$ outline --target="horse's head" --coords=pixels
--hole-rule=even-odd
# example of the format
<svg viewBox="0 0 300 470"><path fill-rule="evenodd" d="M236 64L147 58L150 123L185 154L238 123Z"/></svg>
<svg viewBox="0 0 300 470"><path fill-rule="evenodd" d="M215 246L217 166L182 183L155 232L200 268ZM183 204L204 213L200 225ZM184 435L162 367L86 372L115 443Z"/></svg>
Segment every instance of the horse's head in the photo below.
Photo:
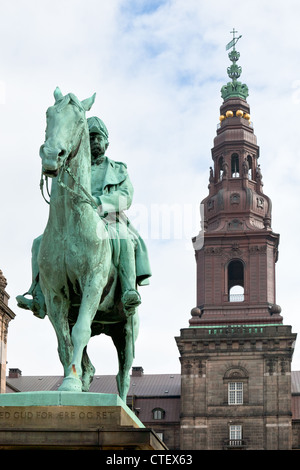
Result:
<svg viewBox="0 0 300 470"><path fill-rule="evenodd" d="M40 155L42 159L42 168L45 175L52 177L57 176L60 168L66 161L75 157L78 151L81 141L84 132L88 132L86 120L85 116L85 112L91 108L95 99L95 93L92 97L82 101L79 101L76 96L70 93L64 97L58 86L54 92L55 104L48 108L46 115L47 121L45 141L40 150Z"/></svg>

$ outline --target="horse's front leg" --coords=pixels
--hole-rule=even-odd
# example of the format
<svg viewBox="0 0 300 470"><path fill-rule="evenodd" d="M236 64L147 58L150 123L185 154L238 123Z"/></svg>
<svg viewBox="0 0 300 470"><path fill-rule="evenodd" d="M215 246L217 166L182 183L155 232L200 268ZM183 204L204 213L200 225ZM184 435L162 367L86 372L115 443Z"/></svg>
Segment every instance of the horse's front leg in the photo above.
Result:
<svg viewBox="0 0 300 470"><path fill-rule="evenodd" d="M73 348L68 320L69 302L66 298L58 296L49 290L46 294L45 299L47 307L48 315L51 323L55 331L58 343L58 351L59 357L64 369L64 375L68 374L68 369L73 352Z"/></svg>
<svg viewBox="0 0 300 470"><path fill-rule="evenodd" d="M93 281L87 282L88 287L84 288L80 307L77 320L72 329L71 337L73 346L73 353L70 364L69 363L68 373L64 380L60 390L71 391L82 391L82 363L84 350L87 346L91 336L91 326L99 305L103 288L100 282L95 282L95 278Z"/></svg>

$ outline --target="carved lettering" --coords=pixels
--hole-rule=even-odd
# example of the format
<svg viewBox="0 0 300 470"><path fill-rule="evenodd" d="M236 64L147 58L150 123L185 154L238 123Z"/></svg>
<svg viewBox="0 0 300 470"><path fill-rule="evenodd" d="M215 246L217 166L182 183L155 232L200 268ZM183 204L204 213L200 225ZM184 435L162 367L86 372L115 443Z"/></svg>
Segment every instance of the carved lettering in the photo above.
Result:
<svg viewBox="0 0 300 470"><path fill-rule="evenodd" d="M36 417L38 418L47 419L52 418L52 413L50 412L45 412L47 411L39 412L40 411L36 412Z"/></svg>
<svg viewBox="0 0 300 470"><path fill-rule="evenodd" d="M33 413L29 411L30 412L26 411L21 411L23 412L14 412L13 417L17 419L32 419L33 417Z"/></svg>
<svg viewBox="0 0 300 470"><path fill-rule="evenodd" d="M61 411L57 412L45 411L37 411L33 412L24 410L25 411L21 411L0 411L0 420L11 420L9 419L18 420L56 420L54 419L63 420L74 420L79 418L81 420L85 419L92 420L105 420L109 419L113 417L114 411L78 411L80 412L72 411Z"/></svg>
<svg viewBox="0 0 300 470"><path fill-rule="evenodd" d="M58 418L63 419L75 419L76 415L75 417L75 413L74 411L72 412L67 412L61 411L63 412L58 413Z"/></svg>

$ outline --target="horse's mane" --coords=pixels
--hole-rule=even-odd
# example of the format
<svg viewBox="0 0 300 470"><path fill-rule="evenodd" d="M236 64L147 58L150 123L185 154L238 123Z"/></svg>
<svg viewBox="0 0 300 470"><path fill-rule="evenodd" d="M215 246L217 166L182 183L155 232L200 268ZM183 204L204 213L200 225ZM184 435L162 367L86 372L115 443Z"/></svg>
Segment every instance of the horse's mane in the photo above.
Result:
<svg viewBox="0 0 300 470"><path fill-rule="evenodd" d="M85 110L82 104L79 100L73 93L70 93L60 98L56 101L54 105L57 111L58 112L62 111L62 110L65 106L71 102L73 104L78 107L81 111L85 111Z"/></svg>

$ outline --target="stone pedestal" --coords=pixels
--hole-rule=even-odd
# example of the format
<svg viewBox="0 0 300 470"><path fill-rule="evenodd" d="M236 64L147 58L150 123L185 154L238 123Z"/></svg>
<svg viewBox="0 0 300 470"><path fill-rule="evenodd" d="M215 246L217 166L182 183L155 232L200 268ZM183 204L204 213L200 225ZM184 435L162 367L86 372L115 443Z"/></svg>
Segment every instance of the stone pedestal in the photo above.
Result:
<svg viewBox="0 0 300 470"><path fill-rule="evenodd" d="M121 399L118 395L110 394L59 392L25 392L25 393L0 394L0 450L30 449L97 450L165 450L165 446L151 429L147 429Z"/></svg>

